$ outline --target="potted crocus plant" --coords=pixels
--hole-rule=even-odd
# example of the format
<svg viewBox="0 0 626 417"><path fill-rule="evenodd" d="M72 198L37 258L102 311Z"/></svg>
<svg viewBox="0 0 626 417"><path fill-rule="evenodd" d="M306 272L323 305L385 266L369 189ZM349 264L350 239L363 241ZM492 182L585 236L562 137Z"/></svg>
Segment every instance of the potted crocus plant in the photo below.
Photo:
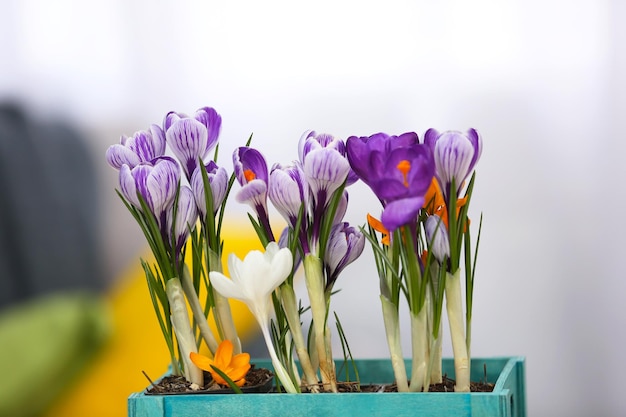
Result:
<svg viewBox="0 0 626 417"><path fill-rule="evenodd" d="M171 395L158 380L153 387L129 397L129 416L212 415L334 415L373 414L378 415L525 416L524 359L518 357L470 358L473 288L482 218L471 222L468 215L476 175L474 169L482 154L482 138L475 129L462 132L427 130L422 141L412 132L396 136L380 133L367 137L353 136L344 141L331 135L305 131L298 144L296 160L268 165L262 151L248 143L232 151L233 173L217 165L217 145L222 119L214 109L206 106L191 116L170 111L161 124L125 137L107 151L107 162L119 171L119 195L142 229L154 256L154 262L142 261L154 309L170 353L170 371L161 381L176 375L185 382L183 395ZM332 297L346 267L363 253L367 241L372 251L372 278L378 277L389 359L353 359L341 322L332 312ZM231 187L238 182L235 200L252 208L249 218L265 250L249 252L243 259L228 253L228 274L222 268L222 224ZM229 298L244 302L259 324L271 361L252 360L241 344L229 305ZM363 180L382 204L358 226L345 221L349 186ZM444 307L454 359L442 359ZM262 376L273 377L273 387L261 383L263 393L233 395L248 391L259 379L257 371L266 369ZM411 334L400 335L400 305L407 302ZM281 230L272 230L270 202L287 225ZM307 296L298 297L294 284L303 269ZM344 348L341 356L334 355L330 346L333 332ZM411 338L411 354L401 352L401 336ZM216 325L216 335L209 324L209 312ZM431 391L451 391L448 395Z"/></svg>

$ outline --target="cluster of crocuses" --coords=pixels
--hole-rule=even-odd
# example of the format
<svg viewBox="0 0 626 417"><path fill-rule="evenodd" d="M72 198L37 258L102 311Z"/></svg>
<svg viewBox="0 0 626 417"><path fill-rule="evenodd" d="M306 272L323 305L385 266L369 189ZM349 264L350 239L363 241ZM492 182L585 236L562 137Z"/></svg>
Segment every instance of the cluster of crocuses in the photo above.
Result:
<svg viewBox="0 0 626 417"><path fill-rule="evenodd" d="M209 154L217 145L221 124L221 116L212 108L204 107L191 116L170 111L165 117L161 127L153 123L147 131L139 131L131 137L122 136L119 144L112 145L105 154L110 165L119 170L120 196L141 227L155 258L155 265L142 261L155 311L170 353L173 373L181 373L196 386L203 386L202 370L191 360L198 351L199 340L204 340L213 356L218 350L218 339L230 342L236 355L242 351L227 299L209 283L209 273L222 271L221 256L222 241L220 235L226 199L232 183L225 169L215 164L216 154L210 159ZM215 336L207 321L207 314L212 310L220 335ZM186 251L191 250L191 266L186 264ZM188 304L193 314L193 328L188 313ZM168 146L174 157L166 156ZM201 335L201 339L196 337L196 331ZM222 348L223 352L233 352Z"/></svg>
<svg viewBox="0 0 626 417"><path fill-rule="evenodd" d="M393 136L349 137L346 142L332 136L307 130L299 140L298 159L288 165L274 164L270 171L262 153L246 144L233 152L234 173L230 176L208 156L218 140L222 119L213 108L204 107L191 116L170 111L161 126L154 125L108 148L107 161L120 171L120 197L139 223L156 258L155 266L142 260L157 317L170 350L173 372L182 371L191 382L202 386L201 368L212 372L214 380L242 385L250 356L241 353L241 347L229 309L228 298L243 300L257 319L266 342L278 381L286 392L338 390L328 324L332 290L342 270L361 254L366 238L371 242L379 275L384 322L396 380L400 391L418 391L441 379L441 315L445 296L455 360L457 390L469 390L469 353L474 266L467 213L474 177L464 186L481 154L482 144L479 134L471 128L467 133L428 131L422 144L415 133ZM221 229L226 201L235 178L241 186L236 195L237 202L250 204L256 216L249 216L266 252L251 251L242 261L232 254L227 258L231 279L221 274ZM369 230L353 227L343 220L348 204L347 187L360 179L372 189L384 207L380 221L368 216ZM406 298L410 311L413 366L409 383L400 344L399 309L401 294ZM294 289L294 273L302 263L309 303L297 299ZM268 199L287 222L287 227L276 237L270 225ZM302 327L302 305L309 305L312 317L311 331L306 339ZM460 281L461 269L465 269L466 309L464 321ZM212 309L220 334L213 336L206 318ZM208 359L197 353L201 338L215 357ZM294 350L303 373L296 372ZM191 251L191 265L185 263L187 249ZM187 303L193 314L193 328L187 313ZM175 158L164 155L168 145Z"/></svg>
<svg viewBox="0 0 626 417"><path fill-rule="evenodd" d="M399 136L391 136L381 133L366 137L351 137L347 139L347 156L352 168L359 178L373 190L383 206L381 221L370 216L368 238L371 242L378 269L385 328L395 376L399 391L426 391L431 383L441 382L441 316L445 299L455 363L456 391L469 391L469 378L472 298L476 252L472 253L469 225L468 210L475 177L472 172L482 152L482 139L476 130L471 129L465 134L455 131L439 132L430 128L421 144L416 133L406 133ZM407 301L410 313L412 352L412 365L410 383L405 368L401 347L398 311L402 293ZM461 269L465 270L466 309L464 318L460 279ZM471 181L464 186L471 173Z"/></svg>
<svg viewBox="0 0 626 417"><path fill-rule="evenodd" d="M266 161L260 151L250 147L242 147L236 150L233 157L235 173L242 187L236 195L237 201L249 204L257 215L251 219L263 245L274 240L274 234L270 227L267 205L268 198L287 223L280 237L279 244L290 249L293 255L293 269L287 278L276 290L274 295L277 335L273 343L279 347L281 367L289 375L290 381L282 381L287 391L299 391L302 387L313 392L321 390L337 392L337 384L328 323L331 296L335 282L344 268L361 255L365 242L365 236L360 230L343 221L348 203L348 194L345 188L357 180L346 157L345 142L330 135L307 131L300 138L298 149L298 159L287 165L274 164L269 173ZM311 336L309 340L303 335L300 301L296 297L293 281L294 272L301 262L303 266L309 304L312 316ZM285 341L292 341L303 372L302 377L293 372L291 346Z"/></svg>

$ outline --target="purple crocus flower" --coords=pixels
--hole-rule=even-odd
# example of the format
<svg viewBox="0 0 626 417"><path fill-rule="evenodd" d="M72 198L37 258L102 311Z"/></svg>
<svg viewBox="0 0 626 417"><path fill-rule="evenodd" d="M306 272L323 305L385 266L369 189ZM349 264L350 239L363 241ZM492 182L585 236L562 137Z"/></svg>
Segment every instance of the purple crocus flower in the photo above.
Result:
<svg viewBox="0 0 626 417"><path fill-rule="evenodd" d="M344 268L358 258L361 254L364 248L365 242L365 237L359 230L351 226L346 222L342 222L335 225L331 230L328 244L325 254L325 262L327 270L327 278L326 291L330 290L339 275Z"/></svg>
<svg viewBox="0 0 626 417"><path fill-rule="evenodd" d="M312 130L306 130L300 139L298 146L299 159L303 163L308 153L314 150L322 148L327 148L336 150L340 154L345 157L346 155L346 150L344 141L334 137L333 135L323 133L319 134ZM347 177L346 186L349 186L358 180L357 175L350 169Z"/></svg>
<svg viewBox="0 0 626 417"><path fill-rule="evenodd" d="M164 155L166 146L166 141L164 131L157 125L154 124L150 126L149 130L136 132L133 136L129 137L122 135L119 144L115 144L109 147L106 152L106 159L109 164L116 169L121 169L122 165L128 165L131 169L142 163L149 163L154 159Z"/></svg>
<svg viewBox="0 0 626 417"><path fill-rule="evenodd" d="M303 165L303 171L316 207L316 211L323 211L327 206L333 193L345 182L351 167L348 162L337 150L328 147L315 149L306 154Z"/></svg>
<svg viewBox="0 0 626 417"><path fill-rule="evenodd" d="M269 179L267 166L264 156L257 150L250 147L238 147L233 154L233 163L235 175L241 187L235 197L238 202L250 205L254 210L262 226L272 241L274 240L269 223L267 204L268 183Z"/></svg>
<svg viewBox="0 0 626 417"><path fill-rule="evenodd" d="M420 144L416 133L411 132L398 136L390 136L384 133L380 133L367 137L350 137L347 141L347 157L353 169L362 180L372 189L383 205L384 209L381 218L383 224L390 232L401 226L415 222L419 211L424 204L424 196L429 187L433 177L435 168L432 152L425 145Z"/></svg>
<svg viewBox="0 0 626 417"><path fill-rule="evenodd" d="M441 263L443 263L445 259L450 257L450 250L448 232L441 218L437 215L429 215L424 224L424 229L429 246L435 258Z"/></svg>
<svg viewBox="0 0 626 417"><path fill-rule="evenodd" d="M156 218L159 225L164 229L166 220L165 216L173 202L179 185L180 177L180 168L178 164L174 159L167 157L159 157L154 160L154 165L142 164L138 165L131 169L128 165L122 165L119 177L121 193L137 209L141 210L141 206L137 194L139 193L145 201L151 212Z"/></svg>
<svg viewBox="0 0 626 417"><path fill-rule="evenodd" d="M226 170L222 167L218 167L214 161L210 160L208 164L204 168L206 171L212 195L213 209L212 215L216 214L225 198L229 179ZM206 218L207 212L204 185L202 171L202 165L193 172L190 183L200 215L203 221Z"/></svg>
<svg viewBox="0 0 626 417"><path fill-rule="evenodd" d="M198 211L196 206L195 197L190 187L186 185L182 185L178 196L176 214L175 220L174 217L174 209L173 205L167 213L167 229L170 242L175 242L175 252L178 256L189 235L189 230L194 228L196 222L198 217Z"/></svg>
<svg viewBox="0 0 626 417"><path fill-rule="evenodd" d="M458 198L464 182L470 174L481 155L482 151L482 139L480 135L474 128L468 130L466 134L456 131L448 131L440 133L434 129L429 129L425 134L425 144L432 150L434 157L436 169L435 173L447 204L450 198ZM457 190L451 191L450 189L453 179ZM454 197L450 196L454 192Z"/></svg>
<svg viewBox="0 0 626 417"><path fill-rule="evenodd" d="M268 195L274 206L293 229L296 225L300 209L303 204L307 208L308 192L308 188L300 162L296 160L292 165L286 166L279 164L275 164L272 168L270 176Z"/></svg>
<svg viewBox="0 0 626 417"><path fill-rule="evenodd" d="M209 153L217 143L219 134L221 127L221 117L213 108L205 107L196 112L193 117L189 117L182 113L170 112L165 116L163 124L167 142L175 155L180 162L187 177L189 179L198 165L198 159L206 160Z"/></svg>

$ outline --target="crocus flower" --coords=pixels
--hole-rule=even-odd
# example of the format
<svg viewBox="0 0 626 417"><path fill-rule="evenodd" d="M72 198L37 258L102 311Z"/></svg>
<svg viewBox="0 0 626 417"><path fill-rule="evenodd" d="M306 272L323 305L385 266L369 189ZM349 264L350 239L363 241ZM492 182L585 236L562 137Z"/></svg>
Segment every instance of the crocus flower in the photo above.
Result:
<svg viewBox="0 0 626 417"><path fill-rule="evenodd" d="M193 117L189 117L182 113L170 112L165 116L163 124L165 132L166 140L175 155L180 162L187 177L189 179L197 166L199 158L203 161L206 159L210 151L217 143L221 125L221 117L213 108L205 107L196 112Z"/></svg>
<svg viewBox="0 0 626 417"><path fill-rule="evenodd" d="M124 165L128 165L131 169L142 163L149 163L154 159L164 155L166 146L165 134L159 126L154 124L150 126L149 130L136 132L133 136L129 137L122 135L119 144L115 144L109 147L106 152L106 161L113 167L119 170Z"/></svg>
<svg viewBox="0 0 626 417"><path fill-rule="evenodd" d="M292 228L296 225L300 209L304 203L307 208L308 192L308 186L305 180L301 165L297 160L292 165L286 166L275 164L271 169L268 195L274 206Z"/></svg>
<svg viewBox="0 0 626 417"><path fill-rule="evenodd" d="M200 166L193 172L190 183L195 199L197 207L200 213L202 221L207 216L207 212L204 185L202 171L203 167L206 171L212 195L213 209L213 215L216 214L224 200L227 191L229 178L226 170L222 167L218 167L214 161L210 160L208 164L204 167Z"/></svg>
<svg viewBox="0 0 626 417"><path fill-rule="evenodd" d="M362 180L372 189L384 206L381 220L387 230L392 231L399 227L415 221L418 212L424 203L424 195L428 189L434 173L434 163L432 154L429 148L419 142L417 135L412 132L397 136L390 136L383 133L376 134L369 137L350 137L347 141L347 157L353 169Z"/></svg>
<svg viewBox="0 0 626 417"><path fill-rule="evenodd" d="M180 168L176 161L168 157L161 157L154 160L154 165L140 164L131 169L127 164L121 167L119 176L121 193L132 205L141 211L141 205L138 198L137 193L139 193L145 201L151 212L156 218L161 227L165 226L165 218L166 212L173 203L178 188L180 177Z"/></svg>
<svg viewBox="0 0 626 417"><path fill-rule="evenodd" d="M311 151L306 155L303 165L303 171L316 206L318 211L323 211L327 206L333 193L345 182L351 167L348 162L339 152L332 148L319 148Z"/></svg>
<svg viewBox="0 0 626 417"><path fill-rule="evenodd" d="M460 192L464 181L469 176L480 157L482 152L482 139L479 133L474 129L469 129L466 134L455 131L448 131L440 133L434 129L429 129L425 134L425 144L432 150L434 157L436 169L435 173L443 192L446 203L451 198L458 198ZM453 179L457 190L450 190Z"/></svg>
<svg viewBox="0 0 626 417"><path fill-rule="evenodd" d="M448 231L441 218L437 215L429 215L424 224L425 234L426 232L426 238L430 246L430 249L437 260L441 263L446 259L450 257L450 248L449 244Z"/></svg>
<svg viewBox="0 0 626 417"><path fill-rule="evenodd" d="M240 387L245 384L245 376L251 367L250 362L250 355L247 353L241 353L233 356L234 347L231 341L226 339L221 342L216 351L213 360L203 355L193 352L190 353L190 359L197 367L210 373L216 383L224 386L228 385L227 381L222 378L213 368L214 367L218 369L234 382L236 386Z"/></svg>
<svg viewBox="0 0 626 417"><path fill-rule="evenodd" d="M299 158L303 164L308 153L315 149L326 148L333 149L343 156L346 157L346 150L344 141L334 137L333 135L323 133L319 134L312 130L306 130L300 138L298 146ZM357 181L358 179L357 175L350 169L347 177L346 186L350 185Z"/></svg>
<svg viewBox="0 0 626 417"><path fill-rule="evenodd" d="M267 166L264 156L257 150L250 147L240 147L233 152L233 163L235 175L241 187L235 197L238 202L248 204L253 208L266 232L271 236L271 230L269 223L267 204L268 181L269 179ZM270 240L274 240L272 235Z"/></svg>
<svg viewBox="0 0 626 417"><path fill-rule="evenodd" d="M167 230L170 234L170 242L172 239L175 243L175 253L178 254L184 245L189 235L189 230L194 228L198 215L194 194L188 185L181 185L178 198L175 219L174 216L174 206L167 213Z"/></svg>
<svg viewBox="0 0 626 417"><path fill-rule="evenodd" d="M364 248L365 242L365 236L358 230L350 225L346 222L341 222L332 227L328 244L325 254L325 261L327 269L327 277L326 291L330 290L339 275L344 268L358 258L361 254Z"/></svg>
<svg viewBox="0 0 626 417"><path fill-rule="evenodd" d="M277 375L288 392L293 392L297 391L284 368L281 364L274 349L269 328L271 310L272 306L271 295L274 290L284 282L291 272L293 263L291 251L287 248L279 249L277 242L271 242L267 245L265 253L256 250L250 251L242 261L234 254L230 254L228 260L228 267L232 279L228 279L224 274L213 270L209 274L211 283L217 292L225 297L239 300L247 305L259 324Z"/></svg>

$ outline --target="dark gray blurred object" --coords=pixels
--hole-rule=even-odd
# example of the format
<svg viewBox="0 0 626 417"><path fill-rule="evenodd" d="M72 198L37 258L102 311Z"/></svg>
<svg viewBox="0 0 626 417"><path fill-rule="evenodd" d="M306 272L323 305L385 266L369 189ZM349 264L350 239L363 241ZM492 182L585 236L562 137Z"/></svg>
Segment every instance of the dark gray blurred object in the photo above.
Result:
<svg viewBox="0 0 626 417"><path fill-rule="evenodd" d="M100 290L104 285L102 269L99 262L97 238L99 214L96 172L85 139L67 124L59 122L43 122L31 120L21 108L14 104L0 104L0 308L39 295L66 290Z"/></svg>

